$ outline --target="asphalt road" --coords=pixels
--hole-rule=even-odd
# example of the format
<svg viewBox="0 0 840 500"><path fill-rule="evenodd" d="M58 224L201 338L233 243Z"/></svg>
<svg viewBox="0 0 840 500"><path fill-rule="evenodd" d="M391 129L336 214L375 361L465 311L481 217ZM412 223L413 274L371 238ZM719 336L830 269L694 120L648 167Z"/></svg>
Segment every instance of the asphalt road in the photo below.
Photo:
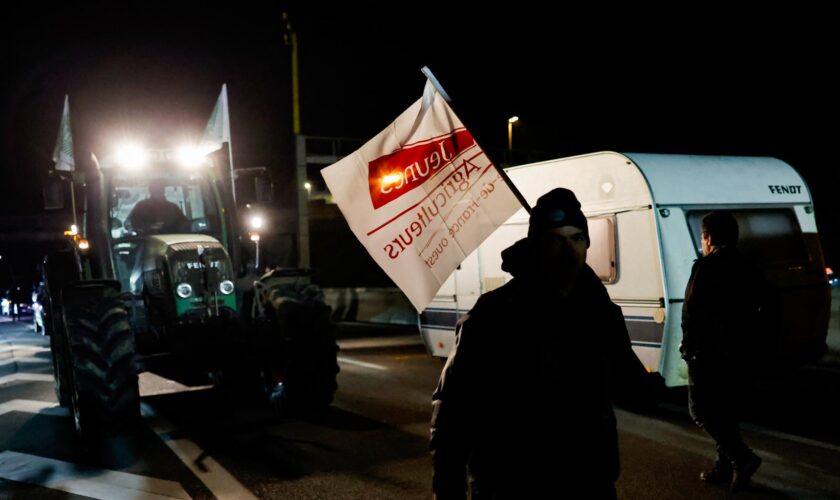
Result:
<svg viewBox="0 0 840 500"><path fill-rule="evenodd" d="M278 418L262 408L245 407L208 389L188 391L162 378L142 377L144 427L137 435L87 446L75 439L71 417L54 402L47 339L31 332L31 325L0 323L0 498L133 498L430 499L430 462L427 451L430 396L443 363L427 355L414 336L355 338L341 341L339 389L334 405L321 416L310 418ZM750 489L736 498L839 498L840 489L840 409L835 408L840 384L840 369L831 365L814 365L765 382L748 396L744 436L765 460ZM691 423L685 408L685 391L674 390L669 401L647 416L618 409L622 470L618 488L621 499L673 498L702 499L727 498L726 489L702 484L696 476L713 458L713 443ZM570 495L579 485L558 484L558 498Z"/></svg>

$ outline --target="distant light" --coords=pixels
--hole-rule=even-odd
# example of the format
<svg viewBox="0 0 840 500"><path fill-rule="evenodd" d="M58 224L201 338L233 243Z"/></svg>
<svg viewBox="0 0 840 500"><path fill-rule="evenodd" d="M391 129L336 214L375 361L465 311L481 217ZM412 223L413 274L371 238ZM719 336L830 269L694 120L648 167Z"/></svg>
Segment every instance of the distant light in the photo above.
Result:
<svg viewBox="0 0 840 500"><path fill-rule="evenodd" d="M79 239L78 246L79 250L84 251L88 250L90 247L89 241L85 239L81 239L80 241Z"/></svg>
<svg viewBox="0 0 840 500"><path fill-rule="evenodd" d="M519 119L518 116L513 116L508 119L509 124L510 123L515 123L520 120Z"/></svg>
<svg viewBox="0 0 840 500"><path fill-rule="evenodd" d="M265 223L265 219L260 215L252 215L249 220L249 224L250 228L255 230L262 229Z"/></svg>
<svg viewBox="0 0 840 500"><path fill-rule="evenodd" d="M78 226L74 224L75 225L71 225L69 230L65 230L64 233L67 236L74 236L78 234Z"/></svg>
<svg viewBox="0 0 840 500"><path fill-rule="evenodd" d="M134 170L144 167L148 160L148 154L140 145L133 143L126 143L119 146L116 150L116 161L120 166Z"/></svg>
<svg viewBox="0 0 840 500"><path fill-rule="evenodd" d="M260 240L260 235L256 233L254 233L250 235L250 240L254 242L259 242Z"/></svg>
<svg viewBox="0 0 840 500"><path fill-rule="evenodd" d="M310 191L312 187L311 183L309 182L305 182L304 185L305 190Z"/></svg>

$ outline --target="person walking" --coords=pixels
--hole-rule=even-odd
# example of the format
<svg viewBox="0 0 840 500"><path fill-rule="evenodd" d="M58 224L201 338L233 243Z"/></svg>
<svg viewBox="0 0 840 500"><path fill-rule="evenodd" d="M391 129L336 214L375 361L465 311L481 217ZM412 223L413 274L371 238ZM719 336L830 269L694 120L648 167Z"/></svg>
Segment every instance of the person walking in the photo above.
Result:
<svg viewBox="0 0 840 500"><path fill-rule="evenodd" d="M730 212L716 211L705 216L701 223L702 256L695 261L686 289L682 319L683 339L679 349L688 366L689 384L689 411L696 424L712 437L715 442L717 458L709 470L701 472L700 480L710 483L729 483L732 491L738 491L746 487L763 461L747 446L740 434L738 411L738 402L743 396L744 375L742 368L747 360L752 330L759 328L763 277L760 271L737 250L739 231L737 221Z"/></svg>

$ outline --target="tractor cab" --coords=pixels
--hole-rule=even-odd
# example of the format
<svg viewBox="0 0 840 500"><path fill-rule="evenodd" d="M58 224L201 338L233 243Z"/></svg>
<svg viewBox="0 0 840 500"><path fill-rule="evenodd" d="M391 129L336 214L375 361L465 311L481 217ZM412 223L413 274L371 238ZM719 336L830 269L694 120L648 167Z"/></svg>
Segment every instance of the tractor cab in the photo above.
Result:
<svg viewBox="0 0 840 500"><path fill-rule="evenodd" d="M219 242L224 240L223 222L219 215L219 204L207 177L195 172L173 172L166 169L137 175L115 172L106 176L107 188L109 195L109 229L115 276L121 283L123 290L139 291L131 284L131 276L140 265L139 250L144 249L148 240L154 237L158 239L166 235L207 235ZM181 237L186 240L203 238Z"/></svg>
<svg viewBox="0 0 840 500"><path fill-rule="evenodd" d="M154 316L168 323L201 321L207 317L235 316L236 300L234 283L235 271L229 252L231 246L232 222L225 209L224 189L211 162L204 156L191 156L167 150L151 151L137 150L134 156L118 155L113 159L99 162L102 190L106 201L101 211L107 223L106 235L111 267L123 293L129 292L136 302L144 303L157 312ZM133 316L133 321L148 321L143 313ZM185 156L193 161L182 161Z"/></svg>

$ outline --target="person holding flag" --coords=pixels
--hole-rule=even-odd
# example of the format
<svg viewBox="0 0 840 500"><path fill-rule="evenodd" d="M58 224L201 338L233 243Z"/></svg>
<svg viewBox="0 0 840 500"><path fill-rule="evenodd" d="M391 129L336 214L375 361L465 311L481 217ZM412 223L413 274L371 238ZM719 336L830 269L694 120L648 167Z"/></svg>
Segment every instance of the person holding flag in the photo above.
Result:
<svg viewBox="0 0 840 500"><path fill-rule="evenodd" d="M573 192L559 187L540 197L531 212L527 237L502 252L502 268L515 278L498 289L484 294L459 326L456 348L447 361L433 397L431 440L434 473L433 490L438 500L465 499L469 491L471 499L561 498L565 489L586 491L586 499L616 499L615 481L620 473L616 421L611 403L618 396L654 402L665 382L650 376L632 350L620 307L612 303L603 284L585 261L589 244L588 225ZM510 338L520 338L519 346L511 348Z"/></svg>
<svg viewBox="0 0 840 500"><path fill-rule="evenodd" d="M637 389L650 379L632 350L620 308L612 304L603 285L585 263L588 236L586 220L572 192L558 189L541 198L532 212L529 236L503 253L506 268L516 279L481 298L465 324L433 398L432 444L435 494L441 499L465 498L467 465L473 477L473 498L479 498L478 488L489 498L542 498L555 495L555 476L586 479L596 498L615 496L613 483L618 474L617 438L610 389ZM321 171L327 186L356 237L420 312L426 307L456 267L496 229L527 204L502 171L494 165L447 103L448 97L427 67L423 69L428 79L422 96L389 126L355 152ZM511 331L521 332L525 349L516 357L507 340ZM546 449L534 455L532 450L544 444ZM569 469L563 464L570 459L577 465ZM595 373L594 378L584 379L584 373Z"/></svg>

